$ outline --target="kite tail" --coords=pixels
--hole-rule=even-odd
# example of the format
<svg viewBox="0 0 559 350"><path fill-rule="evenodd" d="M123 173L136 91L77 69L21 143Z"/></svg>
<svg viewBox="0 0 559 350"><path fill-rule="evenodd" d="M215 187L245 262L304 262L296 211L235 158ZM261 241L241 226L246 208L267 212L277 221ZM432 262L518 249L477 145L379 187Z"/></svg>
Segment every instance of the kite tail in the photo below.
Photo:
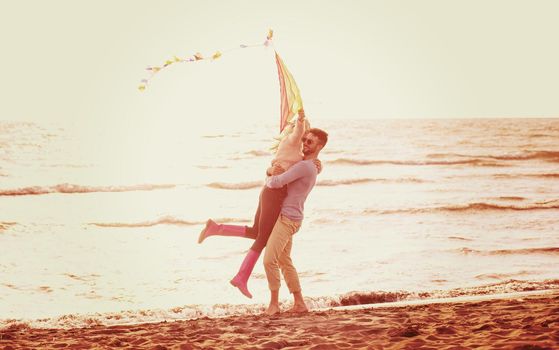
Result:
<svg viewBox="0 0 559 350"><path fill-rule="evenodd" d="M285 65L279 54L275 51L275 55L280 86L280 99L281 103L280 116L280 135L274 139L278 140L275 145L271 147L271 150L277 150L279 143L287 137L292 131L294 127L293 118L303 106L301 95L298 87L293 77ZM206 57L198 52L190 57L183 58L176 56L165 61L165 63L159 66L150 66L145 69L151 73L148 78L142 79L138 89L144 91L154 76L164 69L177 63L194 62L209 60L213 61L219 59L225 52L252 47L257 47L262 46L267 47L272 46L273 30L270 29L265 41L261 44L248 45L242 44L238 47L223 51L216 51L213 55Z"/></svg>

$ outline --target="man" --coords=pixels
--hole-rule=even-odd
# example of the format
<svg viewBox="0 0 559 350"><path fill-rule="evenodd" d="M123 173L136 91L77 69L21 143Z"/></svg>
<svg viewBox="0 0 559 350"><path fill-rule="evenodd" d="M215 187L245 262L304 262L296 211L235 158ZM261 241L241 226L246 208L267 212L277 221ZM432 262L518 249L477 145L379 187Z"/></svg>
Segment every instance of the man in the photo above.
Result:
<svg viewBox="0 0 559 350"><path fill-rule="evenodd" d="M290 257L292 245L292 237L299 229L302 223L305 200L315 184L317 175L317 169L313 162L327 142L328 134L322 130L314 128L308 131L303 138L303 160L297 163L284 172L279 166L275 166L272 172L273 176L267 177L266 186L273 188L280 188L287 185L287 195L282 204L280 215L273 229L267 244L264 259L264 265L269 287L271 294L270 304L266 311L269 316L280 312L279 303L280 273L280 268L287 285L294 298L294 305L290 312L307 312L308 310L304 302L297 272Z"/></svg>
<svg viewBox="0 0 559 350"><path fill-rule="evenodd" d="M237 274L229 283L238 288L244 296L252 298L247 283L257 261L266 244L281 211L281 205L287 194L287 185L280 188L271 188L265 185L260 193L258 206L252 226L246 226L218 224L209 218L205 227L201 232L198 239L198 243L202 243L209 236L229 236L249 238L255 240L244 259ZM272 170L284 172L280 169L287 169L304 158L302 138L310 126L306 120L304 109L299 109L298 117L292 131L280 142L274 159L272 163L278 166L269 168L266 173L270 176ZM317 159L313 160L319 174L321 169L321 162Z"/></svg>

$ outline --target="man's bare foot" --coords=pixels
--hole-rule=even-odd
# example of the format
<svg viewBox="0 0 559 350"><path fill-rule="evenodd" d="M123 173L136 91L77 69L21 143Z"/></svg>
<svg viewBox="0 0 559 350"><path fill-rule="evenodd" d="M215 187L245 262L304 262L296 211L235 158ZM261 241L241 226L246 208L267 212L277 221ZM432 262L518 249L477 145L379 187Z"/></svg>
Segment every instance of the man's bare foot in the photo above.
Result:
<svg viewBox="0 0 559 350"><path fill-rule="evenodd" d="M292 308L287 311L287 312L292 313L305 313L309 312L308 307L307 309L306 305L295 304Z"/></svg>
<svg viewBox="0 0 559 350"><path fill-rule="evenodd" d="M280 310L279 305L274 304L270 304L266 311L265 310L265 314L269 316L274 315L280 313Z"/></svg>

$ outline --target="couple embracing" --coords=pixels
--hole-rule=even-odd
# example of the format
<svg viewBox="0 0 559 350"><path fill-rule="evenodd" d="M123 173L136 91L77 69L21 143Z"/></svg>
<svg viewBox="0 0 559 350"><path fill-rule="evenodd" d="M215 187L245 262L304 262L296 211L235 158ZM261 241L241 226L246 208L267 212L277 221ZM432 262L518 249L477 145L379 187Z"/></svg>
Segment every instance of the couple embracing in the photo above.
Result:
<svg viewBox="0 0 559 350"><path fill-rule="evenodd" d="M304 204L306 199L316 182L317 175L321 170L321 164L317 157L328 140L328 134L320 129L310 128L306 120L304 111L301 109L290 133L280 141L272 166L266 170L266 182L260 194L258 206L252 226L245 226L218 224L210 219L200 234L198 242L202 243L208 236L231 236L249 238L255 240L243 261L237 274L230 282L246 296L252 298L247 286L248 280L257 261L265 247L263 262L270 292L270 303L265 313L271 315L279 313L280 269L290 292L294 298L294 305L290 312L308 312L303 297L297 271L291 259L293 236L300 228L304 217Z"/></svg>

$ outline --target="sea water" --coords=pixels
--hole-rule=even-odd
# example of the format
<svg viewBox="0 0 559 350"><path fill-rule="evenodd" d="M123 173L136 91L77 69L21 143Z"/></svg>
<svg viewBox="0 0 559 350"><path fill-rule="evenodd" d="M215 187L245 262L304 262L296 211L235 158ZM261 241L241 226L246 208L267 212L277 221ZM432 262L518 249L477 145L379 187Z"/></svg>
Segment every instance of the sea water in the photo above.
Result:
<svg viewBox="0 0 559 350"><path fill-rule="evenodd" d="M255 298L249 300L229 284L253 241L239 238L210 237L201 245L196 240L207 219L250 226L272 154L268 152L278 128L274 123L181 128L165 125L87 128L79 124L0 122L0 323L27 322L33 326L62 327L150 321L261 312L269 298L263 266L259 260L248 286ZM323 170L305 205L305 220L294 238L292 258L298 270L306 302L310 307L440 296L552 288L559 287L559 119L531 119L341 120L313 120L313 125L329 132L329 142L320 155ZM279 297L286 303L291 298L284 284Z"/></svg>

